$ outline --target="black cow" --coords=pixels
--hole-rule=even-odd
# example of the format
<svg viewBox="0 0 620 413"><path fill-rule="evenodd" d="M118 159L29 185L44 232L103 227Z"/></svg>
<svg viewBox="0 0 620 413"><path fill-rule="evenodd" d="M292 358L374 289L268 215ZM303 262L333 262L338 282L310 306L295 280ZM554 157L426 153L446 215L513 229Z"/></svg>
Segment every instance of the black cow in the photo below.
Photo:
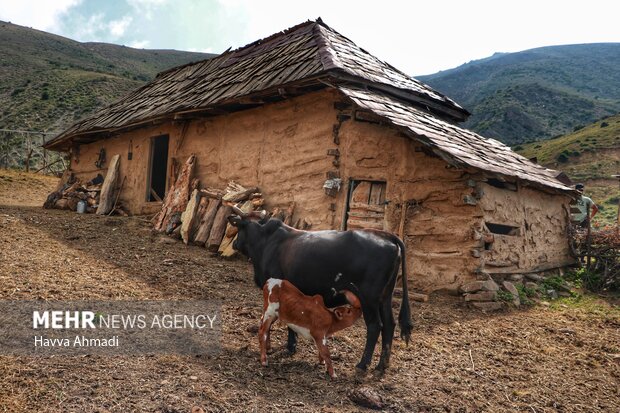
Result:
<svg viewBox="0 0 620 413"><path fill-rule="evenodd" d="M346 289L353 285L356 289L355 293L360 299L367 332L365 349L357 368L365 372L370 362L380 333L382 337L382 348L381 357L376 369L381 372L388 368L395 325L392 309L392 298L400 262L402 262L402 279L403 295L399 316L401 336L408 343L413 326L411 320L407 289L406 261L404 244L398 237L388 232L376 230L324 231L303 231L295 229L278 220L261 218L257 222L255 213L246 214L237 208L232 208L236 214L229 217L229 222L238 228L238 236L232 247L250 258L254 268L254 279L260 289L269 278L287 279L306 295L322 294L327 306L335 306L333 291ZM288 350L294 353L296 341L295 333L289 330Z"/></svg>

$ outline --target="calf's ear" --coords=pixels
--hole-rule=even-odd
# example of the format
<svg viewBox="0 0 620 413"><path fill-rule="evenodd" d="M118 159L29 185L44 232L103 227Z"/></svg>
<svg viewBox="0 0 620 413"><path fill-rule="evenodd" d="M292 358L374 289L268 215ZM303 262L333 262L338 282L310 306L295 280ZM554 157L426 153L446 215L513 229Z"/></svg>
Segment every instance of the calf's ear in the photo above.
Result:
<svg viewBox="0 0 620 413"><path fill-rule="evenodd" d="M243 222L242 218L234 214L228 216L228 222L233 226L238 227Z"/></svg>
<svg viewBox="0 0 620 413"><path fill-rule="evenodd" d="M344 310L341 308L337 308L333 310L333 312L335 316L338 320L342 320L344 316Z"/></svg>

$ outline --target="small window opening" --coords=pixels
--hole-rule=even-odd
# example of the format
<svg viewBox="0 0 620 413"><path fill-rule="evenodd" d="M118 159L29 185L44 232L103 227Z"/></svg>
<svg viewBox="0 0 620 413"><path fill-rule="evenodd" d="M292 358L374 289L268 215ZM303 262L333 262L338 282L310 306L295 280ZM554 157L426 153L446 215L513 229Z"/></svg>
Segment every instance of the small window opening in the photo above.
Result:
<svg viewBox="0 0 620 413"><path fill-rule="evenodd" d="M151 143L151 147L149 173L147 183L147 201L161 201L165 198L166 186L167 167L169 136L167 135L163 135L152 138Z"/></svg>
<svg viewBox="0 0 620 413"><path fill-rule="evenodd" d="M485 224L488 230L492 233L502 235L516 236L520 235L520 229L521 228L502 224L492 223L487 222Z"/></svg>
<svg viewBox="0 0 620 413"><path fill-rule="evenodd" d="M517 191L517 186L514 184L502 181L498 179L492 178L490 178L485 182L491 186L502 189L505 189L513 191Z"/></svg>

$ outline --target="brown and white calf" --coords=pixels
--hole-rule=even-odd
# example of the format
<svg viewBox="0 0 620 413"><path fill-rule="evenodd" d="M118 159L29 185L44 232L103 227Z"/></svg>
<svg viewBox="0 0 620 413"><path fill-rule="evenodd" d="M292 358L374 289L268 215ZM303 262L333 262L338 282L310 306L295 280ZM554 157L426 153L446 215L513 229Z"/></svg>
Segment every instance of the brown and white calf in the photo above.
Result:
<svg viewBox="0 0 620 413"><path fill-rule="evenodd" d="M322 295L306 296L291 283L285 280L269 278L263 289L264 306L258 335L260 348L262 365L267 366L267 351L270 346L270 327L278 318L291 329L303 337L314 340L319 354L319 363L324 362L330 377L336 378L327 345L327 338L336 332L352 325L362 314L360 302L356 295L347 290L341 291L350 305L345 305L329 309L325 306Z"/></svg>

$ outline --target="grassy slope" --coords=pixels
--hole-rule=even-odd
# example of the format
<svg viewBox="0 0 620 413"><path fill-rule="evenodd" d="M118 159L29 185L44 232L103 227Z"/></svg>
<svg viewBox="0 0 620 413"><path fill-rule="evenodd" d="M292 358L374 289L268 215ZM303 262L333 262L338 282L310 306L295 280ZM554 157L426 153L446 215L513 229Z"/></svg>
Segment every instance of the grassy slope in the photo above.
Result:
<svg viewBox="0 0 620 413"><path fill-rule="evenodd" d="M82 43L47 33L0 21L0 124L0 128L59 131L92 112L111 103L151 79L159 72L171 67L207 58L213 55L169 50L144 50L103 43Z"/></svg>
<svg viewBox="0 0 620 413"><path fill-rule="evenodd" d="M510 144L515 144L536 139L546 139L571 131L575 126L588 124L602 117L620 112L620 43L544 47L516 53L498 54L486 59L471 62L454 69L419 78L433 87L453 98L473 113L465 126L486 136L493 137Z"/></svg>
<svg viewBox="0 0 620 413"><path fill-rule="evenodd" d="M586 192L602 209L596 219L600 224L613 222L616 218L618 201L620 197L620 192L618 180L611 178L611 174L620 174L620 114L596 122L572 133L553 139L516 146L514 149L528 158L537 157L539 163L552 168L562 170L568 174L575 182L584 182L586 186Z"/></svg>

